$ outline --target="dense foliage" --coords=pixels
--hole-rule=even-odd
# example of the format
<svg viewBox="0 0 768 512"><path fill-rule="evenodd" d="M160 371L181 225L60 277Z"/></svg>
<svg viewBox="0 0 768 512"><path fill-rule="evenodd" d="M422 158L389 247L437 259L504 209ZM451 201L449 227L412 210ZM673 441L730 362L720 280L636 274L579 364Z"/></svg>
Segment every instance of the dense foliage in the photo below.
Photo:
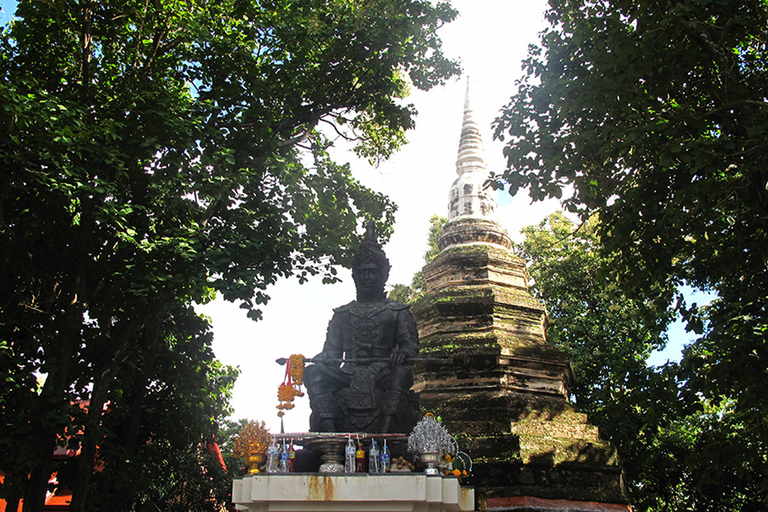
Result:
<svg viewBox="0 0 768 512"><path fill-rule="evenodd" d="M768 438L768 166L768 5L764 0L737 1L553 0L547 15L551 25L524 64L527 76L497 121L496 135L509 141L505 150L509 167L496 181L514 193L527 186L533 199L562 197L566 208L586 218L599 211L600 222L596 227L603 255L610 255L611 271L630 300L655 305L657 312L675 307L701 337L687 349L673 379L679 389L668 399L683 407L703 407L696 416L677 415L675 436L655 440L675 453L678 464L655 468L648 461L636 460L658 486L659 500L648 508L655 510L742 510L764 508L768 499L768 480L765 469ZM717 299L706 309L685 303L675 287L685 283L716 293Z"/></svg>
<svg viewBox="0 0 768 512"><path fill-rule="evenodd" d="M425 90L456 73L456 65L443 57L435 30L456 15L450 7L421 0L109 1L20 2L15 20L0 33L0 262L0 358L2 423L0 469L7 475L2 493L14 500L23 492L25 510L41 510L55 445L78 440L83 451L72 481L74 511L85 508L89 489L119 470L169 463L168 453L209 441L223 412L235 370L220 367L211 354L208 323L195 317L190 307L217 292L258 319L268 286L280 276L319 274L334 281L334 265L347 263L364 219L375 219L382 229L391 223L394 207L387 199L361 186L327 155L330 142L318 128L358 141L357 153L374 160L387 156L401 144L416 112L401 101L410 83ZM103 485L98 492L103 500L122 487ZM140 479L122 481L140 487ZM91 479L95 465L103 469Z"/></svg>
<svg viewBox="0 0 768 512"><path fill-rule="evenodd" d="M665 346L667 339L666 328L671 316L666 310L656 311L653 304L633 300L622 293L620 285L611 274L613 259L602 253L596 231L598 225L597 216L577 227L561 213L557 212L551 215L539 225L524 227L525 241L515 247L515 251L529 263L528 270L533 281L533 293L545 302L550 321L547 331L548 340L571 354L576 381L573 390L579 406L590 413L594 413L613 403L621 393L627 393L627 383L646 371L646 361L653 351Z"/></svg>
<svg viewBox="0 0 768 512"><path fill-rule="evenodd" d="M576 378L573 389L576 404L618 449L632 505L638 510L761 510L760 495L761 477L766 468L758 438L748 435L748 425L728 398L710 399L689 384L690 374L684 366L669 362L661 368L647 367L646 361L652 350L660 348L666 343L665 327L671 318L670 311L656 310L652 301L642 302L626 296L614 272L614 255L605 252L598 236L599 221L596 216L577 226L560 213L554 213L539 225L524 228L526 239L515 250L528 261L533 293L547 304L549 318L548 339L571 355Z"/></svg>

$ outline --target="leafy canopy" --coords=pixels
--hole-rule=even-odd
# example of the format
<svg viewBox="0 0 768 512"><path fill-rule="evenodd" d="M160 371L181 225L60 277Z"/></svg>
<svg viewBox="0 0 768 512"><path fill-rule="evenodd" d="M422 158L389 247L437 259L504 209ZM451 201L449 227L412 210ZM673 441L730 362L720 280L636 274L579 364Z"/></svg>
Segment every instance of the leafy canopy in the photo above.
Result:
<svg viewBox="0 0 768 512"><path fill-rule="evenodd" d="M595 216L577 226L558 211L538 225L524 228L525 241L514 249L529 262L529 271L533 281L532 292L546 304L549 317L548 340L570 354L576 378L572 390L577 406L589 415L590 422L618 449L630 502L637 510L669 511L688 510L759 510L763 506L754 498L761 493L761 481L751 476L765 473L765 462L758 439L749 433L749 418L735 407L735 401L725 398L707 399L691 381L696 379L685 367L672 363L656 368L645 365L650 352L663 346L667 339L664 329L672 316L668 310L657 310L652 302L641 302L626 295L614 271L615 256L605 252L598 237L599 217Z"/></svg>
<svg viewBox="0 0 768 512"><path fill-rule="evenodd" d="M652 303L633 300L623 294L621 286L612 272L613 259L601 251L600 241L597 235L599 220L594 216L578 227L561 212L555 212L537 225L524 228L525 241L515 246L515 252L529 263L528 271L533 281L532 292L546 304L549 320L547 335L549 341L571 354L576 378L573 392L580 407L590 413L597 412L627 391L626 384L634 375L646 371L646 362L652 351L664 347L667 341L666 328L672 316L667 310L657 310Z"/></svg>
<svg viewBox="0 0 768 512"><path fill-rule="evenodd" d="M496 136L507 141L508 170L495 177L499 186L509 186L511 194L527 186L533 199L563 198L565 207L585 219L599 212L597 231L602 252L611 256L612 269L628 297L662 309L676 308L702 337L686 349L677 380L689 392L680 397L692 405L704 397L716 410L727 406L728 425L740 429L745 441L741 458L719 451L718 469L739 479L763 464L768 428L768 365L768 295L768 151L768 6L763 0L737 1L553 0L547 15L551 27L543 32L540 47L533 47L523 69L528 73L496 122ZM758 496L763 505L768 497L768 480L761 478L742 488L730 478L703 479L722 485L722 496ZM718 297L708 309L686 304L675 288L684 283L715 292ZM717 509L717 501L710 495L695 502L700 509Z"/></svg>
<svg viewBox="0 0 768 512"><path fill-rule="evenodd" d="M146 439L140 424L125 431L104 416L138 411L146 428L169 443L208 436L227 407L168 409L188 436L164 428L161 418L141 409L141 403L171 396L199 403L226 401L227 386L211 384L233 372L215 365L206 328L187 320L190 304L207 300L216 292L239 305L257 320L269 286L282 276L321 274L326 281L335 281L335 265L347 264L358 242L356 231L368 219L376 220L384 234L392 223L394 204L354 180L348 166L335 163L327 152L336 133L356 141L359 154L374 160L386 157L404 142L403 133L413 126L414 108L401 100L411 85L425 90L455 75L458 67L443 56L435 30L457 15L447 4L415 0L225 0L81 2L21 1L14 21L0 32L0 262L0 369L4 382L0 395L4 412L0 467L9 476L4 493L17 496L24 485L26 510L41 510L51 468L50 455L67 433L79 432L83 455L74 483L73 511L85 507L97 444L103 452L115 446L103 439L114 435L128 453ZM193 340L198 349L178 355L184 365L173 365L177 339ZM88 412L71 405L78 400L90 400ZM33 375L47 376L39 390ZM147 455L146 465L160 460Z"/></svg>

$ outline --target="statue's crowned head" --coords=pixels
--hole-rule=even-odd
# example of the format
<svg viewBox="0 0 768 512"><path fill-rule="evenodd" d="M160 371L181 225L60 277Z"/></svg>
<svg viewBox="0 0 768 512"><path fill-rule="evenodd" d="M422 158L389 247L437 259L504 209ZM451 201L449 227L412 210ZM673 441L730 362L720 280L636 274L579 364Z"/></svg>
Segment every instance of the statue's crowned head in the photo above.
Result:
<svg viewBox="0 0 768 512"><path fill-rule="evenodd" d="M359 301L369 301L381 299L385 296L384 287L389 275L390 263L376 238L374 229L375 223L371 220L367 226L366 233L363 241L358 251L353 258L352 267L353 278L355 282Z"/></svg>

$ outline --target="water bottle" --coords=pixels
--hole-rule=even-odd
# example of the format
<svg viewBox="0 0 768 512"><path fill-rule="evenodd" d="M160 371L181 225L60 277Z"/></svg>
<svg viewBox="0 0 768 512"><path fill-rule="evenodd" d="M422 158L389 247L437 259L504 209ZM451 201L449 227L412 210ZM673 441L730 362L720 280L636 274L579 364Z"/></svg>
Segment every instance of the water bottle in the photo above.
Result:
<svg viewBox="0 0 768 512"><path fill-rule="evenodd" d="M266 468L267 473L277 473L279 470L279 459L278 461L279 453L279 449L274 438L273 437L270 444L268 447L268 452Z"/></svg>
<svg viewBox="0 0 768 512"><path fill-rule="evenodd" d="M356 456L355 448L352 442L351 438L349 438L348 443L345 449L345 473L354 473L356 468L355 465L355 454Z"/></svg>
<svg viewBox="0 0 768 512"><path fill-rule="evenodd" d="M386 443L386 439L385 438L380 457L381 462L379 468L381 473L385 473L390 471L391 460L391 456L389 450Z"/></svg>
<svg viewBox="0 0 768 512"><path fill-rule="evenodd" d="M290 457L287 445L283 443L280 450L279 457L279 473L290 473Z"/></svg>
<svg viewBox="0 0 768 512"><path fill-rule="evenodd" d="M380 452L377 444L375 440L372 440L371 446L369 452L369 473L374 474L381 473L381 467Z"/></svg>

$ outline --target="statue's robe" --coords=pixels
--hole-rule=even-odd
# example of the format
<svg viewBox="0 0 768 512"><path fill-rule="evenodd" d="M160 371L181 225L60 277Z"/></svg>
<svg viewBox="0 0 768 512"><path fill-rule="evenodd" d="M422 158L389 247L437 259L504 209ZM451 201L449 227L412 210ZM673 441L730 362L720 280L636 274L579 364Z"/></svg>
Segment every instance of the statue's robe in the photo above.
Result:
<svg viewBox="0 0 768 512"><path fill-rule="evenodd" d="M400 349L409 359L418 357L418 334L416 324L408 306L390 299L384 299L376 302L362 303L355 301L336 309L329 326L323 351L314 358L315 364L307 368L306 381L313 413L309 428L314 431L326 431L330 430L378 432L385 415L395 416L395 421L388 431L408 432L418 418L418 397L409 391L413 383L413 366L407 362L391 367L388 362L393 349ZM328 422L333 417L333 428ZM349 361L341 364L342 359Z"/></svg>

